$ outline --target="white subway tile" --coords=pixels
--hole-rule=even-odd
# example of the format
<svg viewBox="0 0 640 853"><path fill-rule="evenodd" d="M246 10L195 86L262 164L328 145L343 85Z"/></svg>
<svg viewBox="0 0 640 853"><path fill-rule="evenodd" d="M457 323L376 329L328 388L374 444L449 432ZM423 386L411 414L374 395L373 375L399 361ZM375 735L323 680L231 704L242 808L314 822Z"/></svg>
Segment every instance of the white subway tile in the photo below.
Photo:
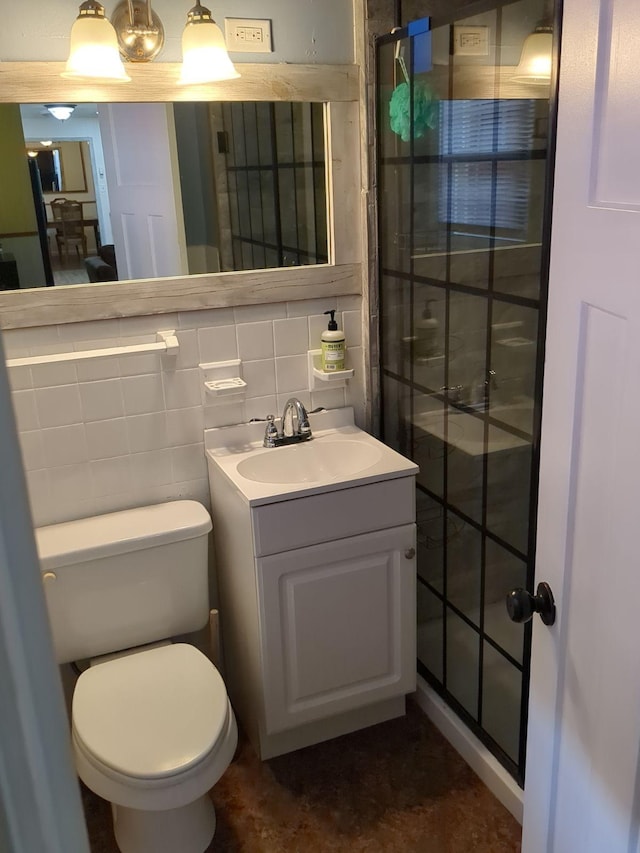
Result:
<svg viewBox="0 0 640 853"><path fill-rule="evenodd" d="M309 412L312 408L311 403L311 395L309 391L299 391L295 395ZM277 414L281 416L288 399L292 396L289 392L277 395Z"/></svg>
<svg viewBox="0 0 640 853"><path fill-rule="evenodd" d="M58 327L60 341L73 343L79 341L90 341L110 339L117 339L120 335L120 320L116 318L112 319L63 324Z"/></svg>
<svg viewBox="0 0 640 853"><path fill-rule="evenodd" d="M209 511L210 507L209 488L208 479L200 479L198 480L175 483L150 488L147 500L150 502L166 502L174 500L195 500L202 503Z"/></svg>
<svg viewBox="0 0 640 853"><path fill-rule="evenodd" d="M179 342L179 349L175 363L175 369L183 369L197 367L199 363L199 353L197 335L196 330L179 330L176 335Z"/></svg>
<svg viewBox="0 0 640 853"><path fill-rule="evenodd" d="M172 410L167 412L166 417L168 440L169 445L174 446L196 443L202 440L204 425L204 412L201 406Z"/></svg>
<svg viewBox="0 0 640 853"><path fill-rule="evenodd" d="M43 428L81 423L83 419L80 400L79 385L65 385L35 390L39 424Z"/></svg>
<svg viewBox="0 0 640 853"><path fill-rule="evenodd" d="M337 309L337 301L335 297L327 297L329 298L293 301L287 303L287 317L297 317L321 314L326 310Z"/></svg>
<svg viewBox="0 0 640 853"><path fill-rule="evenodd" d="M90 422L85 425L85 432L89 457L94 460L122 456L128 454L128 445L126 423L124 418Z"/></svg>
<svg viewBox="0 0 640 853"><path fill-rule="evenodd" d="M92 487L92 496L99 497L127 492L131 489L132 480L129 461L131 457L125 456L99 460L90 463L90 468Z"/></svg>
<svg viewBox="0 0 640 853"><path fill-rule="evenodd" d="M82 412L85 422L121 417L124 413L124 408L121 379L111 379L102 381L83 383L79 386L82 405Z"/></svg>
<svg viewBox="0 0 640 853"><path fill-rule="evenodd" d="M337 309L342 312L349 311L356 311L360 312L362 309L362 297L359 295L348 295L346 296L339 296L337 299Z"/></svg>
<svg viewBox="0 0 640 853"><path fill-rule="evenodd" d="M34 470L26 472L26 477L27 487L33 523L36 527L41 526L55 522L56 506L52 496L50 485L48 470Z"/></svg>
<svg viewBox="0 0 640 853"><path fill-rule="evenodd" d="M140 489L134 491L122 492L115 494L98 497L94 497L95 511L96 514L103 514L120 511L136 507L145 505L152 502L146 494L141 494Z"/></svg>
<svg viewBox="0 0 640 853"><path fill-rule="evenodd" d="M311 392L312 408L314 409L321 406L328 409L341 408L345 406L345 393L344 388L315 391Z"/></svg>
<svg viewBox="0 0 640 853"><path fill-rule="evenodd" d="M45 460L42 442L42 431L38 430L23 432L19 434L19 438L22 452L23 465L26 471L31 471L45 468Z"/></svg>
<svg viewBox="0 0 640 853"><path fill-rule="evenodd" d="M7 370L10 386L13 392L32 388L33 384L31 372L31 368L27 366L21 366L17 367L12 367Z"/></svg>
<svg viewBox="0 0 640 853"><path fill-rule="evenodd" d="M6 359L24 357L31 355L31 351L29 341L24 337L23 332L28 330L17 329L13 330L4 330L2 333L2 341L5 357Z"/></svg>
<svg viewBox="0 0 640 853"><path fill-rule="evenodd" d="M235 322L233 308L220 308L216 309L206 309L179 313L178 318L178 327L181 329L197 329L216 326L222 326L233 325Z"/></svg>
<svg viewBox="0 0 640 853"><path fill-rule="evenodd" d="M158 331L171 330L176 330L178 323L178 317L177 313L168 313L124 318L120 319L120 333L122 337L133 337L149 335L155 335Z"/></svg>
<svg viewBox="0 0 640 853"><path fill-rule="evenodd" d="M278 415L277 406L277 400L275 395L269 395L269 396L250 398L245 401L244 406L244 419L248 421L253 418L265 419L268 414Z"/></svg>
<svg viewBox="0 0 640 853"><path fill-rule="evenodd" d="M49 467L79 464L88 460L88 452L85 432L83 423L74 425L45 429L41 431L46 466Z"/></svg>
<svg viewBox="0 0 640 853"><path fill-rule="evenodd" d="M306 354L275 358L276 382L277 392L280 393L298 391L308 389L308 367Z"/></svg>
<svg viewBox="0 0 640 853"><path fill-rule="evenodd" d="M205 428L212 428L237 424L242 423L245 419L243 404L229 404L231 405L209 406L205 407L204 412Z"/></svg>
<svg viewBox="0 0 640 853"><path fill-rule="evenodd" d="M31 369L33 380L33 386L36 388L44 388L61 385L69 385L77 382L77 376L76 365L72 363L59 362L39 365L33 365Z"/></svg>
<svg viewBox="0 0 640 853"><path fill-rule="evenodd" d="M140 490L144 492L148 487L166 484L172 482L172 458L170 449L139 453L134 453L129 457L132 482L134 490Z"/></svg>
<svg viewBox="0 0 640 853"><path fill-rule="evenodd" d="M198 331L198 342L201 362L213 362L234 359L238 357L237 350L236 327L234 325L200 328Z"/></svg>
<svg viewBox="0 0 640 853"><path fill-rule="evenodd" d="M146 375L122 378L121 382L124 405L124 411L126 415L145 414L164 410L165 402L162 377L158 374L148 374Z"/></svg>
<svg viewBox="0 0 640 853"><path fill-rule="evenodd" d="M242 366L244 379L247 383L246 397L261 397L271 395L276 392L275 370L273 358L264 360L244 362Z"/></svg>
<svg viewBox="0 0 640 853"><path fill-rule="evenodd" d="M275 320L273 324L274 328L275 356L285 356L305 354L309 348L308 322L306 317L293 318L280 320Z"/></svg>
<svg viewBox="0 0 640 853"><path fill-rule="evenodd" d="M110 356L106 358L94 359L78 362L76 366L78 381L83 382L88 382L121 377L121 366L119 358Z"/></svg>
<svg viewBox="0 0 640 853"><path fill-rule="evenodd" d="M166 416L164 412L127 417L126 421L129 449L131 453L141 453L148 451L161 449L167 447L167 437Z"/></svg>
<svg viewBox="0 0 640 853"><path fill-rule="evenodd" d="M86 511L86 501L92 496L90 471L88 465L84 464L52 467L48 468L52 499L59 504L61 516L68 518L79 518L92 513Z"/></svg>
<svg viewBox="0 0 640 853"><path fill-rule="evenodd" d="M345 342L347 347L354 347L361 346L362 340L362 332L361 315L360 311L344 311L342 314L342 327L345 333Z"/></svg>
<svg viewBox="0 0 640 853"><path fill-rule="evenodd" d="M200 381L201 377L199 368L163 373L162 380L166 404L166 408L170 410L187 408L197 406L201 401Z"/></svg>
<svg viewBox="0 0 640 853"><path fill-rule="evenodd" d="M259 322L242 324L237 326L238 356L242 361L249 361L270 358L274 356L273 325L272 321Z"/></svg>
<svg viewBox="0 0 640 853"><path fill-rule="evenodd" d="M12 395L13 406L18 429L22 431L36 430L39 426L39 422L36 401L36 393L32 390L15 391Z"/></svg>
<svg viewBox="0 0 640 853"><path fill-rule="evenodd" d="M238 306L234 308L234 319L236 324L240 324L270 320L281 319L287 316L287 304L283 302L281 303L266 303L255 305L250 305Z"/></svg>
<svg viewBox="0 0 640 853"><path fill-rule="evenodd" d="M32 327L19 330L15 333L20 342L20 347L28 347L31 354L36 354L44 352L50 352L53 350L44 348L60 346L59 326L41 326L39 327ZM3 336L3 340L6 342L7 338Z"/></svg>
<svg viewBox="0 0 640 853"><path fill-rule="evenodd" d="M201 479L207 476L207 466L203 441L201 443L179 447L172 448L173 480L176 482Z"/></svg>
<svg viewBox="0 0 640 853"><path fill-rule="evenodd" d="M158 352L136 355L128 355L120 358L120 374L122 377L156 373L161 370L161 354Z"/></svg>

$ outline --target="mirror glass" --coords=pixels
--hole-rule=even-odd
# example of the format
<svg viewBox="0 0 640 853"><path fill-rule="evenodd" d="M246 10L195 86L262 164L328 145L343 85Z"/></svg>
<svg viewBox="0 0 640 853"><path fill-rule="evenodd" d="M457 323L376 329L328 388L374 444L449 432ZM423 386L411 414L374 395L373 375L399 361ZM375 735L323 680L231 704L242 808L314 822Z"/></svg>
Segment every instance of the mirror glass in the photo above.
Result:
<svg viewBox="0 0 640 853"><path fill-rule="evenodd" d="M324 105L316 103L255 102L197 103L79 104L65 122L54 119L42 105L0 105L0 290L97 282L163 278L208 273L328 263Z"/></svg>
<svg viewBox="0 0 640 853"><path fill-rule="evenodd" d="M61 192L74 193L86 193L88 189L87 185L85 164L88 160L88 144L84 142L44 140L40 141L27 141L27 154L37 162L43 194L57 194Z"/></svg>

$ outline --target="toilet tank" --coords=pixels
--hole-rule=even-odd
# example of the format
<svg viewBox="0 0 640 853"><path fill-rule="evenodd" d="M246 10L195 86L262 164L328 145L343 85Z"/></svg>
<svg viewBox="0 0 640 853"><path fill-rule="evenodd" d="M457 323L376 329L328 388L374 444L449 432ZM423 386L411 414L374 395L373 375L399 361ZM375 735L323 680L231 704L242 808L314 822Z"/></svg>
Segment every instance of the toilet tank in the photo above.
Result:
<svg viewBox="0 0 640 853"><path fill-rule="evenodd" d="M56 655L59 663L83 659L144 644L198 630L206 624L208 617L208 535L212 528L210 516L200 503L185 500L128 510L39 528L35 533Z"/></svg>

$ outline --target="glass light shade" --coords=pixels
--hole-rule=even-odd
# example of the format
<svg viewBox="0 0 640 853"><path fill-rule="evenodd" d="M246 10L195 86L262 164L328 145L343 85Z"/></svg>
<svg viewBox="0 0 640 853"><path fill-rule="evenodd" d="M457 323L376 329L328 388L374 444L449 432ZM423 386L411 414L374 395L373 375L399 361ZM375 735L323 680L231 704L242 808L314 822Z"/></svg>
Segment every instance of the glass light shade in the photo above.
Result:
<svg viewBox="0 0 640 853"><path fill-rule="evenodd" d="M53 117L61 121L65 121L70 117L74 110L76 105L72 104L56 104L50 105L46 104L45 107Z"/></svg>
<svg viewBox="0 0 640 853"><path fill-rule="evenodd" d="M95 78L125 82L131 79L127 74L119 54L116 32L110 22L105 17L91 16L83 16L77 18L72 27L70 38L70 54L62 76L68 78Z"/></svg>
<svg viewBox="0 0 640 853"><path fill-rule="evenodd" d="M195 84L220 81L240 77L229 57L223 35L217 24L211 20L188 22L183 33L182 41L183 59L181 76L179 82L183 84Z"/></svg>
<svg viewBox="0 0 640 853"><path fill-rule="evenodd" d="M520 59L515 75L511 78L513 82L528 83L542 85L550 83L552 67L552 47L553 37L551 32L534 32L525 39Z"/></svg>

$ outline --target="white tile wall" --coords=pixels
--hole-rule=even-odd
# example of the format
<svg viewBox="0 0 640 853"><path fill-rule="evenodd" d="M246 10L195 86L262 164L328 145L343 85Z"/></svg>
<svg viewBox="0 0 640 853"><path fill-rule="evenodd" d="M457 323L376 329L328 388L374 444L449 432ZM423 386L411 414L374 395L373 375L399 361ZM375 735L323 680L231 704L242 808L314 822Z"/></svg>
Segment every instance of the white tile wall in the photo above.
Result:
<svg viewBox="0 0 640 853"><path fill-rule="evenodd" d="M180 498L191 498L209 504L206 460L203 447L203 428L240 422L271 413L279 414L289 396L296 394L308 408L353 405L360 419L363 407L363 356L361 344L361 301L359 297L338 298L186 312L177 314L95 321L4 332L3 337L7 358L117 345L125 338L154 341L157 329L176 328L181 350L175 360L153 353L88 362L10 369L10 378L34 521L39 526L89 515ZM350 359L357 373L345 389L309 391L306 350L319 348L319 335L329 319L322 312L336 308L338 322L345 330ZM203 406L198 363L239 358L243 359L243 375L248 384L245 402Z"/></svg>

